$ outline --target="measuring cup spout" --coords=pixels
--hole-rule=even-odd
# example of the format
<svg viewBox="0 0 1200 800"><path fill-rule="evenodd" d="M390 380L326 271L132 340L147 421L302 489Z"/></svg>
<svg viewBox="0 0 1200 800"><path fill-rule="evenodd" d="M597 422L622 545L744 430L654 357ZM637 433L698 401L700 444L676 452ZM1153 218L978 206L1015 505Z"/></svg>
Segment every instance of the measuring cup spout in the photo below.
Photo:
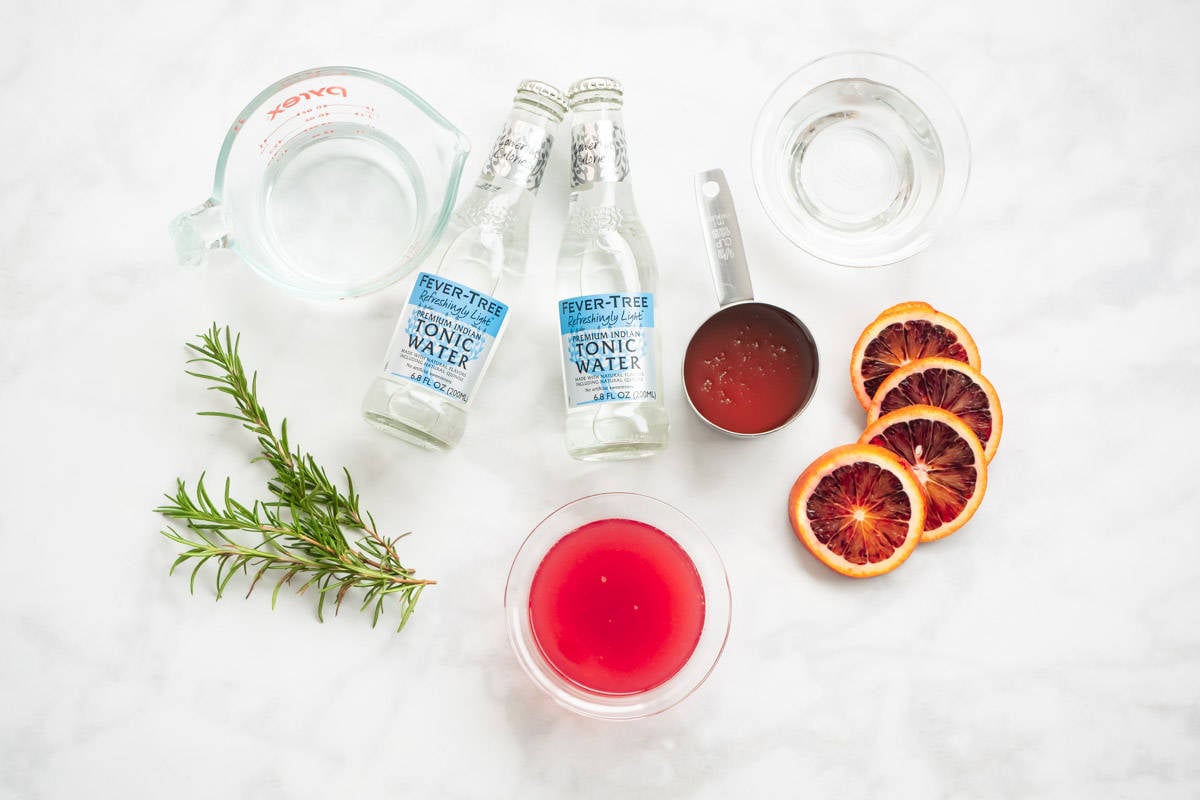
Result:
<svg viewBox="0 0 1200 800"><path fill-rule="evenodd" d="M696 174L695 189L706 246L719 305L724 306L753 299L753 290L733 200L723 170L715 169Z"/></svg>
<svg viewBox="0 0 1200 800"><path fill-rule="evenodd" d="M228 238L226 225L220 204L211 197L204 203L175 217L167 228L174 241L178 260L181 266L196 267L204 265L207 259L209 251L226 247L228 243Z"/></svg>

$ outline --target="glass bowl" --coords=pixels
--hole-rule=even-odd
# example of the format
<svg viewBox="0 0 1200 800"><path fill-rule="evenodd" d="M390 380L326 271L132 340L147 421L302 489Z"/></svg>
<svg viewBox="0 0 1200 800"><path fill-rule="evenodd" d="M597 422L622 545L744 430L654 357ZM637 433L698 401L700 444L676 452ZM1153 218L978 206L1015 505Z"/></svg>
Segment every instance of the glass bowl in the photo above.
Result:
<svg viewBox="0 0 1200 800"><path fill-rule="evenodd" d="M970 145L963 121L950 98L928 75L900 58L869 52L843 52L821 58L792 73L774 90L757 119L752 145L752 170L758 196L771 220L788 239L812 255L835 264L858 267L882 266L905 259L924 249L953 216L967 187L970 168Z"/></svg>
<svg viewBox="0 0 1200 800"><path fill-rule="evenodd" d="M586 496L561 507L540 522L522 544L511 567L505 591L505 613L509 640L523 669L540 689L565 708L590 718L625 720L649 716L674 706L698 688L712 671L724 647L731 619L731 598L724 566L712 543L694 521L669 504L644 495L618 492ZM691 561L703 591L703 620L695 647L681 667L663 682L645 690L626 693L610 693L591 689L567 677L549 661L539 644L531 620L531 586L544 558L563 538L589 523L609 519L630 520L652 526L670 537Z"/></svg>

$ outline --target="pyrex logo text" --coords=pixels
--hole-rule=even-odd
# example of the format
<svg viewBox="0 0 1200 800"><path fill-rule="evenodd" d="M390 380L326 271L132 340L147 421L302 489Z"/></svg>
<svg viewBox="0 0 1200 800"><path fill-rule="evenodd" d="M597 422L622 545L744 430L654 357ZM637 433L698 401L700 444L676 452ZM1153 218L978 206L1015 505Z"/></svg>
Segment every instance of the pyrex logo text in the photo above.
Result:
<svg viewBox="0 0 1200 800"><path fill-rule="evenodd" d="M269 119L272 120L286 109L293 107L301 101L328 95L346 97L347 93L346 88L339 86L331 86L322 88L308 89L290 97L280 103L273 109L269 111Z"/></svg>

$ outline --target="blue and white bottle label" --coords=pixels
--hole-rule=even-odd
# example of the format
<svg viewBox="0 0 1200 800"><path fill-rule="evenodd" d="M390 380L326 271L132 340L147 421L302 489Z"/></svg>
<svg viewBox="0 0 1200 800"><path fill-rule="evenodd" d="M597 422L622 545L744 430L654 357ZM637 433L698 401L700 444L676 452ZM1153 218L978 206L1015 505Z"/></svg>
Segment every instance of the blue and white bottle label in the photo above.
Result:
<svg viewBox="0 0 1200 800"><path fill-rule="evenodd" d="M659 388L656 384L653 295L649 293L606 293L559 300L560 331L563 350L565 387L568 407L573 408L597 403L657 400Z"/></svg>
<svg viewBox="0 0 1200 800"><path fill-rule="evenodd" d="M387 357L386 372L415 382L463 403L469 402L508 312L508 306L487 294L431 273L421 272L401 315L397 333Z"/></svg>

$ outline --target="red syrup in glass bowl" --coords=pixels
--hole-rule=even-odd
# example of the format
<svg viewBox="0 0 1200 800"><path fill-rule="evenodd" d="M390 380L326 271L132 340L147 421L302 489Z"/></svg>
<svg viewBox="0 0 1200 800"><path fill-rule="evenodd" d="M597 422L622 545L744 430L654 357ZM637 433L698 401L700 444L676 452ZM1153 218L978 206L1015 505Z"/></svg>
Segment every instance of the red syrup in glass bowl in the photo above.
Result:
<svg viewBox="0 0 1200 800"><path fill-rule="evenodd" d="M673 538L654 526L629 519L609 518L586 523L562 537L543 557L535 573L529 591L529 620L535 642L544 659L564 678L591 692L615 695L638 694L665 683L683 668L697 647L705 621L705 595L702 581L691 558Z"/></svg>

